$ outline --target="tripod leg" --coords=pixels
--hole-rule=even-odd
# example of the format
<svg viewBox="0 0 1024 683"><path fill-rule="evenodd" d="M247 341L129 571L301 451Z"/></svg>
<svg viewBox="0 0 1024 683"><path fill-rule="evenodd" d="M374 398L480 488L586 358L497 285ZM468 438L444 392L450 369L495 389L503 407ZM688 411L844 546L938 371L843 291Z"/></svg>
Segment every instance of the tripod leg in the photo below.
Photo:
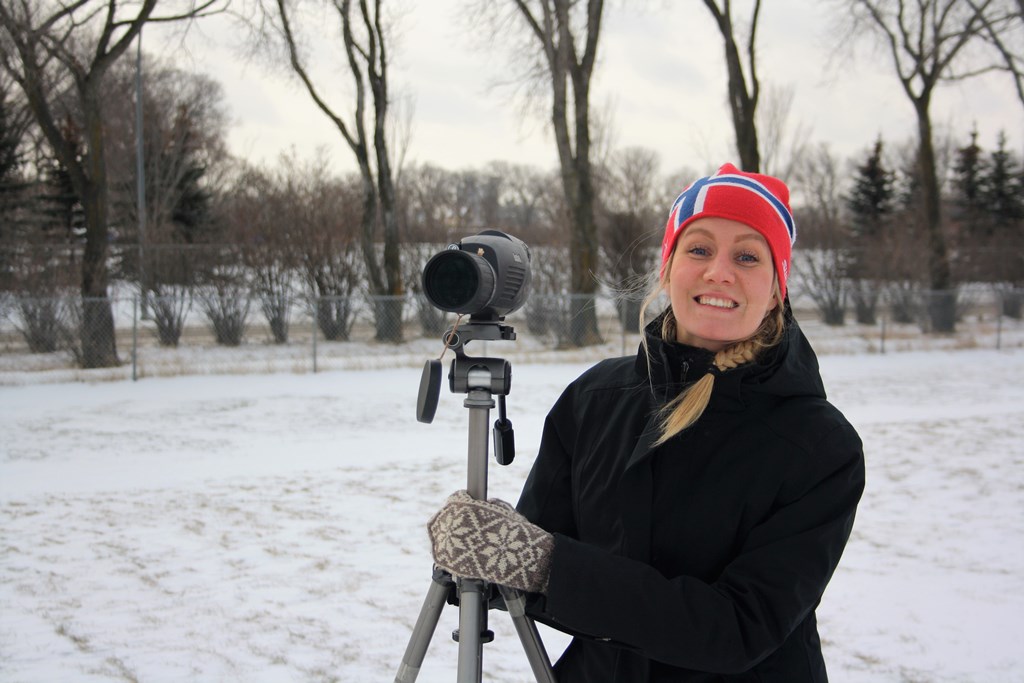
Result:
<svg viewBox="0 0 1024 683"><path fill-rule="evenodd" d="M431 639L440 618L452 580L447 573L435 569L431 584L417 620L395 679L395 683L414 683L418 675Z"/></svg>
<svg viewBox="0 0 1024 683"><path fill-rule="evenodd" d="M460 583L459 598L460 602L459 641L457 683L480 683L482 679L483 632L485 628L486 606L484 599L484 585L481 581L463 580Z"/></svg>
<svg viewBox="0 0 1024 683"><path fill-rule="evenodd" d="M527 616L525 611L526 601L524 595L520 592L500 585L500 591L513 622L535 677L538 683L556 683L550 660L539 634L536 625L531 618Z"/></svg>

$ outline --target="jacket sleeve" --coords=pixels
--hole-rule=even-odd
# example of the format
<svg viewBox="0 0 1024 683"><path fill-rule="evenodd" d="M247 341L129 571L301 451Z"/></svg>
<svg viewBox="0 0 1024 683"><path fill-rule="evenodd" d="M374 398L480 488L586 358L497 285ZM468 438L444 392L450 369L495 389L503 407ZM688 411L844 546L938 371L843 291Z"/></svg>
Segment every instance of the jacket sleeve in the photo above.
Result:
<svg viewBox="0 0 1024 683"><path fill-rule="evenodd" d="M845 422L824 435L805 457L795 458L795 470L785 474L774 511L751 530L734 558L712 584L689 576L665 577L649 565L579 542L564 531L556 534L548 593L538 618L570 632L608 640L654 660L689 669L727 674L748 670L779 647L817 605L837 565L852 528L855 510L865 483L861 440ZM552 509L550 502L538 509Z"/></svg>

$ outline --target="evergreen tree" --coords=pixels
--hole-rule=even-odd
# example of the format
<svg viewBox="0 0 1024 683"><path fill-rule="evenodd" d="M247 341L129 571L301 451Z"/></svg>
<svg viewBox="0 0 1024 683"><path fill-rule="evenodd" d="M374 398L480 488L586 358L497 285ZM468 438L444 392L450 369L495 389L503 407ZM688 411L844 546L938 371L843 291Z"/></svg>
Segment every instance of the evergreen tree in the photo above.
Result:
<svg viewBox="0 0 1024 683"><path fill-rule="evenodd" d="M1020 221L1024 216L1024 204L1021 165L1006 148L1006 133L1000 132L997 149L992 152L988 166L984 173L980 196L981 201L997 228L1005 228Z"/></svg>
<svg viewBox="0 0 1024 683"><path fill-rule="evenodd" d="M49 297L60 287L69 284L67 264L69 256L68 244L75 240L75 230L80 231L84 224L81 205L65 168L53 158L46 158L40 142L32 139L32 119L27 109L12 90L0 81L0 284L5 289L16 289L35 297Z"/></svg>
<svg viewBox="0 0 1024 683"><path fill-rule="evenodd" d="M1004 133L999 134L996 151L991 154L988 169L984 176L982 195L984 204L989 214L991 227L990 253L992 258L986 273L991 279L1001 283L996 287L1001 291L1002 310L1005 315L1019 319L1024 305L1024 254L1020 247L1024 230L1024 174L1019 159L1006 149L1006 137Z"/></svg>
<svg viewBox="0 0 1024 683"><path fill-rule="evenodd" d="M876 323L877 308L881 293L880 281L883 276L888 276L887 263L881 255L890 253L883 245L887 237L886 226L895 208L895 174L886 168L883 158L884 145L880 136L864 163L858 166L851 193L846 197L846 206L851 215L851 234L854 244L847 271L852 281L849 288L857 323L872 324Z"/></svg>
<svg viewBox="0 0 1024 683"><path fill-rule="evenodd" d="M19 120L17 108L5 83L0 82L0 289L9 289L13 284L13 275L16 238L22 218L24 199L28 185L22 175L24 140L27 119Z"/></svg>
<svg viewBox="0 0 1024 683"><path fill-rule="evenodd" d="M192 244L204 241L204 230L209 233L212 195L206 186L208 150L204 148L202 137L196 133L196 125L202 122L187 117L188 107L182 106L174 123L172 139L180 141L170 152L164 151L159 152L161 167L181 169L169 179L173 186L171 193L173 198L169 210L175 241Z"/></svg>
<svg viewBox="0 0 1024 683"><path fill-rule="evenodd" d="M202 184L206 170L205 166L197 163L192 163L182 177L177 185L178 197L173 209L171 217L175 225L176 232L183 242L190 244L197 242L197 238L202 229L208 225L209 218L211 211L211 194Z"/></svg>
<svg viewBox="0 0 1024 683"><path fill-rule="evenodd" d="M882 157L883 151L883 141L879 137L865 163L858 166L853 189L846 200L847 207L853 216L852 231L855 237L874 241L880 237L884 218L893 211L895 177L893 173L885 168Z"/></svg>
<svg viewBox="0 0 1024 683"><path fill-rule="evenodd" d="M50 157L42 162L42 174L39 191L36 197L37 218L40 222L38 238L42 242L53 244L72 244L79 241L85 230L85 219L81 200L74 187L68 170L60 160L54 157Z"/></svg>
<svg viewBox="0 0 1024 683"><path fill-rule="evenodd" d="M911 157L904 157L899 168L893 172L893 197L894 211L904 213L920 212L923 199L920 173L916 161Z"/></svg>
<svg viewBox="0 0 1024 683"><path fill-rule="evenodd" d="M23 162L24 152L23 138L26 132L26 126L18 120L17 108L7 90L0 85L0 192L8 191L11 186L20 182L19 176Z"/></svg>
<svg viewBox="0 0 1024 683"><path fill-rule="evenodd" d="M983 151L977 143L978 133L976 128L972 131L970 144L957 150L954 171L953 185L955 192L953 199L954 205L959 209L963 219L969 221L976 221L985 211L984 190L983 186L987 165L983 157Z"/></svg>
<svg viewBox="0 0 1024 683"><path fill-rule="evenodd" d="M6 79L0 79L0 244L9 245L14 237L12 232L23 220L23 207L29 184L24 172L30 119L26 110L15 98L13 88Z"/></svg>

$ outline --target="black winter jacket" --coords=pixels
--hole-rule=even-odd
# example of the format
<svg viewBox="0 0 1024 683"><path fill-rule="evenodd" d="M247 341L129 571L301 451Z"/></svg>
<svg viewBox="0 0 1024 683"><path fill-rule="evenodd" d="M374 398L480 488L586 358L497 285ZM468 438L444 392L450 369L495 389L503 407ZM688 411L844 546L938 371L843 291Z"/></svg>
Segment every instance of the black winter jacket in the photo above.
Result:
<svg viewBox="0 0 1024 683"><path fill-rule="evenodd" d="M556 535L548 593L531 601L532 617L576 636L555 667L559 683L603 683L748 681L798 683L827 681L814 611L846 545L865 481L861 440L839 411L826 401L815 355L791 316L783 342L759 361L719 374L707 410L693 426L657 448L656 410L709 368L711 353L663 341L651 331L660 328L660 319L649 325L650 372L645 354L601 361L566 388L546 419L540 450L517 507L528 519Z"/></svg>

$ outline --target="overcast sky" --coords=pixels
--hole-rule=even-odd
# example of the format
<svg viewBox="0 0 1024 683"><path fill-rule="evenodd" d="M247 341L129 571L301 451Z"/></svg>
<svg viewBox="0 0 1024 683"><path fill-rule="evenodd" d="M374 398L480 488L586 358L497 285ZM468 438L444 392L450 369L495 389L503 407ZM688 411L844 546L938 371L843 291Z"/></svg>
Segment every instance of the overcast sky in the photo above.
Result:
<svg viewBox="0 0 1024 683"><path fill-rule="evenodd" d="M609 2L603 24L591 104L609 126L612 148L640 146L660 151L663 172L686 168L702 171L734 158L732 129L725 98L726 80L721 36L700 0L657 1L642 3ZM461 0L394 0L390 6L402 8L398 37L392 48L392 95L412 104L412 129L406 161L430 162L452 170L481 166L495 159L553 169L558 162L545 117L524 115L508 88L493 88L508 70L508 54L499 47L485 48L458 17ZM892 147L912 140L916 131L913 110L896 77L888 54L865 45L852 56L832 57L840 37L829 14L830 3L817 0L774 0L764 3L758 37L761 88L792 88L794 100L789 129L815 142L824 142L843 157L861 157L879 135ZM311 157L319 145L327 147L338 170L354 169L351 154L338 132L294 81L263 63L241 59L227 24L212 24L189 38L188 51L174 50L152 29L144 48L185 68L206 73L223 84L232 122L228 141L233 154L273 166L281 153L293 148L300 157ZM1001 129L1019 155L1024 144L1024 111L1007 76L942 86L931 108L937 133L956 132L958 144L976 122L982 146L990 152ZM326 45L318 52L317 71L344 114L350 110L340 103L348 85L344 63L332 58ZM734 13L745 14L748 3L738 2Z"/></svg>

